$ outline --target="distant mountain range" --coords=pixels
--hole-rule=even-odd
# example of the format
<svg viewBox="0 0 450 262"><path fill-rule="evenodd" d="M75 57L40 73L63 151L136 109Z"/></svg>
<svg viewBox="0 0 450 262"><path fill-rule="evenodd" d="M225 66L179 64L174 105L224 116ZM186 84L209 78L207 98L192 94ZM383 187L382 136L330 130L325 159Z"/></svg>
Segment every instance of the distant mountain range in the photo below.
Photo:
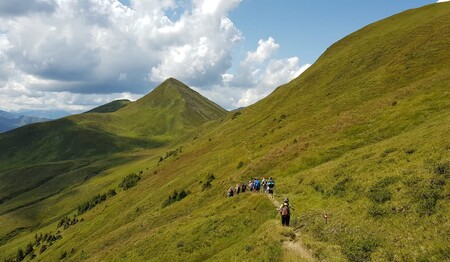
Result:
<svg viewBox="0 0 450 262"><path fill-rule="evenodd" d="M0 110L0 133L8 131L28 124L42 122L48 121L51 119L31 116L14 113L12 113Z"/></svg>

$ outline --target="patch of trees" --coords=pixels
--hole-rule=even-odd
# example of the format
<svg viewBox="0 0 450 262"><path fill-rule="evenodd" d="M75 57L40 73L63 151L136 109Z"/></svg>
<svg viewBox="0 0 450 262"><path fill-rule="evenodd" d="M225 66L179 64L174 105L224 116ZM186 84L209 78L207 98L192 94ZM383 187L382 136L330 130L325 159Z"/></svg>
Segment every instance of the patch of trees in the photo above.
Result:
<svg viewBox="0 0 450 262"><path fill-rule="evenodd" d="M79 221L75 214L73 218L70 218L67 216L61 219L58 223L57 227L58 229L62 227L64 228L62 229L66 229L73 225L77 224Z"/></svg>
<svg viewBox="0 0 450 262"><path fill-rule="evenodd" d="M35 258L37 254L41 254L44 252L57 241L63 238L58 230L54 235L52 232L45 233L43 236L43 233L35 234L35 238L34 243L30 242L25 248L18 248L16 256L12 258L8 258L3 261L8 262L16 262L25 260L27 258L31 260Z"/></svg>
<svg viewBox="0 0 450 262"><path fill-rule="evenodd" d="M133 173L126 176L119 185L119 187L123 189L123 190L127 190L135 186L141 178L141 176Z"/></svg>
<svg viewBox="0 0 450 262"><path fill-rule="evenodd" d="M176 202L176 201L180 201L184 198L189 194L192 192L188 191L182 190L179 192L175 190L172 195L171 195L163 202L162 206L163 208L168 206Z"/></svg>
<svg viewBox="0 0 450 262"><path fill-rule="evenodd" d="M179 147L174 150L167 151L166 154L164 158L161 156L159 160L159 162L161 162L168 158L172 156L176 157L178 154L182 152L182 146Z"/></svg>
<svg viewBox="0 0 450 262"><path fill-rule="evenodd" d="M212 182L215 178L215 177L213 173L209 173L207 177L206 176L206 181L204 184L201 180L200 183L203 183L202 190L203 191L212 187L211 181Z"/></svg>
<svg viewBox="0 0 450 262"><path fill-rule="evenodd" d="M115 190L114 189L110 189L108 192L101 195L99 194L95 196L90 200L85 202L78 206L77 212L79 216L80 215L95 207L98 204L104 201L108 198L113 196L117 194Z"/></svg>

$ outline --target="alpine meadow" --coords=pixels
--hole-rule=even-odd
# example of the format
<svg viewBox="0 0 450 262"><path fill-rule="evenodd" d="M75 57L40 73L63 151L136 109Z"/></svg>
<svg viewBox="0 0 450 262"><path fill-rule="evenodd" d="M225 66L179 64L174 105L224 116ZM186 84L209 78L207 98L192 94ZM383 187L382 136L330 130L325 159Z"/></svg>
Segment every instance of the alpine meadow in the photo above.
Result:
<svg viewBox="0 0 450 262"><path fill-rule="evenodd" d="M438 3L406 11L362 28L330 46L314 64L297 78L277 88L272 94L250 106L229 112L174 78L167 79L149 94L134 102L126 100L115 101L87 112L52 121L28 125L0 134L0 259L4 261L450 261L450 3ZM246 192L227 198L227 188L255 178L275 178L274 200L265 194ZM293 207L290 227L282 227L277 207L287 196Z"/></svg>

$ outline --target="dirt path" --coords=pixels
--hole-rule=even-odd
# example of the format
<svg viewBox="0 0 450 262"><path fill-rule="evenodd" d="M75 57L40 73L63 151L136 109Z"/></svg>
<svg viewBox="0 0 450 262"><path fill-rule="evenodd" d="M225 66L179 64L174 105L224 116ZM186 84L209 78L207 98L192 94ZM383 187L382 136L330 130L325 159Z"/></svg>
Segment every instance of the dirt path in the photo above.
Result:
<svg viewBox="0 0 450 262"><path fill-rule="evenodd" d="M283 261L317 261L313 256L312 252L302 244L300 233L294 230L295 235L295 239L283 242L283 248L285 251L283 255ZM281 204L276 199L269 196L268 195L269 198L276 208L279 208Z"/></svg>

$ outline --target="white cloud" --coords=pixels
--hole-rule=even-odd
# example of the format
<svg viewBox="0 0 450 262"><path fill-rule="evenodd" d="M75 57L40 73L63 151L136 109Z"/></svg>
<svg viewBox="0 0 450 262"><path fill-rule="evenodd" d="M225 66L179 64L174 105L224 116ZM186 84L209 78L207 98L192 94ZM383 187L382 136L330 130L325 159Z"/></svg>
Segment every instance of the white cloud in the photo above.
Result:
<svg viewBox="0 0 450 262"><path fill-rule="evenodd" d="M82 1L60 0L26 0L11 4L9 0L0 2L0 109L21 108L51 108L79 110L118 98L125 94L135 99L169 77L174 77L197 89L216 102L227 108L248 105L271 92L275 87L292 79L302 71L298 58L275 59L274 55L281 46L272 38L259 41L256 49L248 53L240 63L235 61L236 72L230 73L233 61L232 54L237 45L244 37L227 15L238 6L242 0L131 0L129 8L116 0L88 0ZM177 12L176 18L170 15Z"/></svg>
<svg viewBox="0 0 450 262"><path fill-rule="evenodd" d="M438 0L437 3L448 2L450 1L450 0Z"/></svg>
<svg viewBox="0 0 450 262"><path fill-rule="evenodd" d="M229 109L239 107L244 107L250 105L267 96L277 87L297 77L308 68L311 64L301 65L298 57L294 57L282 59L274 59L273 56L280 46L271 36L266 40L259 40L257 50L248 52L245 58L240 63L237 73L233 75L228 73L222 75L222 85L226 86L235 92L228 92L227 95L219 99L224 106Z"/></svg>

